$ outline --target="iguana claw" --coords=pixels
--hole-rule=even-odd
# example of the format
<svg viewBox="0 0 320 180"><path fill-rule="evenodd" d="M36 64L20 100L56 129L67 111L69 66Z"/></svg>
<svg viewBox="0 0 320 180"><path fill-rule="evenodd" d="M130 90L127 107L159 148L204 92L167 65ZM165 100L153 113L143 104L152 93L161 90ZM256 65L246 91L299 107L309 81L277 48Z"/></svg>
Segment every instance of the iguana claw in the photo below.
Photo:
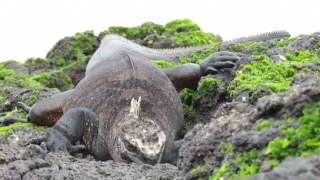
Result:
<svg viewBox="0 0 320 180"><path fill-rule="evenodd" d="M202 74L205 75L211 74L215 74L219 73L219 71L228 69L232 68L236 66L236 62L241 58L232 52L222 51L223 52L218 52L213 54L210 56L200 65L202 70Z"/></svg>

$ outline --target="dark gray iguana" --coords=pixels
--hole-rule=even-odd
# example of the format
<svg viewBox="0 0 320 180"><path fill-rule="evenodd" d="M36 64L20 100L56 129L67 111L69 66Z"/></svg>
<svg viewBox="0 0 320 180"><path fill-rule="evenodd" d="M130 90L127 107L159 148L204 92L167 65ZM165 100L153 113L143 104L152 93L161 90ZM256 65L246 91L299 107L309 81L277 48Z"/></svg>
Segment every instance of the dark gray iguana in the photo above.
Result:
<svg viewBox="0 0 320 180"><path fill-rule="evenodd" d="M36 124L50 126L43 135L32 140L32 143L41 143L50 151L67 151L72 152L84 148L97 159L102 160L112 159L118 161L154 164L158 162L170 162L176 158L176 137L183 124L183 114L182 105L177 90L184 88L196 88L201 76L213 73L218 73L222 70L233 68L239 57L230 52L219 52L210 56L200 65L191 63L164 70L158 69L151 65L151 60L161 59L174 60L183 55L188 54L196 50L205 48L205 46L170 50L157 50L143 47L116 35L108 35L103 40L100 46L94 54L88 64L85 76L74 89L54 95L35 104L29 112L28 120ZM75 145L79 140L84 146Z"/></svg>

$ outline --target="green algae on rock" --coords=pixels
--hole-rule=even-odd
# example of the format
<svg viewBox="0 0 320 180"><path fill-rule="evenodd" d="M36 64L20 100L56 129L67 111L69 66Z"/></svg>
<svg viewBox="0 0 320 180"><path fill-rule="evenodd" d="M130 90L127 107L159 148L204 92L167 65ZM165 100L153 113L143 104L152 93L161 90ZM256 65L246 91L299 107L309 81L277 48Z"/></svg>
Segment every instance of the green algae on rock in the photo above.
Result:
<svg viewBox="0 0 320 180"><path fill-rule="evenodd" d="M290 43L296 40L296 38L294 37L288 37L284 38L278 41L277 44L276 44L278 48L286 48L289 44Z"/></svg>
<svg viewBox="0 0 320 180"><path fill-rule="evenodd" d="M192 90L187 88L183 89L179 92L180 98L183 105L184 113L184 117L185 129L188 130L193 126L195 122L194 122L196 115L196 110L194 107L194 102L200 99L201 98L205 98L212 94L214 94L217 90L219 81L217 79L208 76L200 80L197 90Z"/></svg>
<svg viewBox="0 0 320 180"><path fill-rule="evenodd" d="M212 77L208 77L203 79L199 82L199 84L197 90L196 96L203 97L207 97L211 94L215 92L217 90L219 81L216 79Z"/></svg>
<svg viewBox="0 0 320 180"><path fill-rule="evenodd" d="M191 54L192 55L185 56L180 58L178 62L181 64L191 63L195 63L199 64L208 57L212 54L218 51L219 45L220 44L215 44L211 47L213 48L210 48L203 50L196 51Z"/></svg>
<svg viewBox="0 0 320 180"><path fill-rule="evenodd" d="M215 44L221 42L221 37L217 36L202 31L200 27L189 19L180 19L169 22L164 26L150 22L144 23L139 26L131 27L115 26L111 27L107 30L100 33L99 36L100 41L105 35L110 34L117 34L134 41L139 44L154 48L162 48L179 47L200 45L207 44Z"/></svg>
<svg viewBox="0 0 320 180"><path fill-rule="evenodd" d="M97 37L95 36L93 31L86 31L82 33L76 33L75 35L71 37L67 37L58 41L55 45L48 53L46 57L46 58L50 62L54 64L58 67L62 67L68 65L73 62L82 61L88 56L91 56L97 48L99 44Z"/></svg>
<svg viewBox="0 0 320 180"><path fill-rule="evenodd" d="M44 86L40 83L31 79L28 75L21 75L17 74L15 69L9 68L8 68L2 64L0 64L0 84L6 85L10 85L20 87L42 87Z"/></svg>
<svg viewBox="0 0 320 180"><path fill-rule="evenodd" d="M265 153L268 157L280 160L282 160L286 157L291 156L309 156L320 151L320 136L318 132L320 128L320 102L315 103L310 103L304 107L302 116L296 119L295 118L289 119L289 122L296 122L300 125L298 127L282 126L283 131L283 135L275 139L269 143L266 149Z"/></svg>
<svg viewBox="0 0 320 180"><path fill-rule="evenodd" d="M28 127L33 128L39 131L41 131L45 128L36 125L32 123L23 123L17 122L19 123L15 123L8 126L0 126L0 135L6 135L10 133L13 129L19 128L23 128ZM17 109L19 108L14 108L12 111L8 112L5 113L0 116L0 120L2 120L8 117L14 117L19 118L26 119L27 114L24 112Z"/></svg>
<svg viewBox="0 0 320 180"><path fill-rule="evenodd" d="M21 123L17 122L19 123L15 123L8 126L3 126L1 127L0 125L0 135L6 135L10 133L13 129L22 128L32 128L38 131L43 131L45 128L42 126L38 126L32 123Z"/></svg>
<svg viewBox="0 0 320 180"><path fill-rule="evenodd" d="M64 91L72 88L73 86L71 80L71 78L67 75L60 71L53 71L49 72L43 72L39 74L32 75L32 80L33 80L40 83L46 87L51 88L57 88L62 91Z"/></svg>
<svg viewBox="0 0 320 180"><path fill-rule="evenodd" d="M175 65L174 63L166 61L167 60L156 60L152 61L152 63L155 67L163 69L174 67Z"/></svg>
<svg viewBox="0 0 320 180"><path fill-rule="evenodd" d="M288 122L294 123L298 123L299 127L292 127L287 125L288 123L281 125L283 133L279 136L269 142L263 150L252 149L238 153L234 158L222 164L217 168L213 172L209 180L217 180L221 178L234 179L258 173L262 165L267 166L271 169L278 166L286 157L311 157L317 154L320 149L320 137L318 132L320 128L320 102L316 102L306 105L303 109L303 114L297 118L289 118ZM269 123L260 123L255 127L261 130L269 126ZM270 122L270 120L264 120L263 122ZM261 129L262 124L265 126Z"/></svg>
<svg viewBox="0 0 320 180"><path fill-rule="evenodd" d="M262 131L267 128L271 126L272 122L272 120L268 119L264 120L263 120L258 124L256 126L256 130L258 131Z"/></svg>
<svg viewBox="0 0 320 180"><path fill-rule="evenodd" d="M243 65L241 69L237 72L235 77L228 89L229 94L232 98L244 91L248 91L249 93L251 103L263 95L286 91L288 90L293 79L295 74L299 71L299 67L303 66L306 63L311 61L318 60L318 59L314 54L309 51L300 51L298 52L290 52L286 54L287 61L281 62L273 62L266 56L257 56L255 60L248 64Z"/></svg>
<svg viewBox="0 0 320 180"><path fill-rule="evenodd" d="M163 33L164 32L164 28L162 25L156 24L152 22L147 22L140 25L141 26L131 27L115 26L109 27L109 29L104 31L99 34L99 39L101 40L105 35L110 34L117 34L122 36L128 39L133 40L138 40L142 41L142 40L150 35L159 35Z"/></svg>
<svg viewBox="0 0 320 180"><path fill-rule="evenodd" d="M266 44L267 43L261 42L245 42L241 43L231 44L228 48L228 50L249 54L256 55L261 55L266 53L269 48Z"/></svg>

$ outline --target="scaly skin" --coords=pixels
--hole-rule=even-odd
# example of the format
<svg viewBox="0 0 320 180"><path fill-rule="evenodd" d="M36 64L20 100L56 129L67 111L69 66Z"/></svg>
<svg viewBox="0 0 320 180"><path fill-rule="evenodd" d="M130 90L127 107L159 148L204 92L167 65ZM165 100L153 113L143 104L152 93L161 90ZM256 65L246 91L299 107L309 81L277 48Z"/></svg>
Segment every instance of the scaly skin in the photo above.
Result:
<svg viewBox="0 0 320 180"><path fill-rule="evenodd" d="M32 140L31 143L42 143L50 151L65 151L74 152L84 148L97 159L104 160L111 159L118 161L154 164L160 162L171 162L177 158L177 148L175 144L176 137L183 124L183 114L182 105L177 90L186 87L195 87L202 75L217 73L221 70L234 67L239 57L229 52L222 52L216 53L207 58L201 65L195 64L187 64L163 71L154 67L150 62L156 56L160 57L159 52L152 55L152 51L158 51L145 48L116 36L106 36L101 45L90 61L85 76L74 89L58 94L37 103L30 110L28 120L37 124L53 126L47 130L43 135ZM130 110L130 103L133 98L137 99L142 98L140 115L136 118ZM167 53L161 57L175 57L175 52ZM79 141L85 146L74 146ZM184 51L177 56L185 55Z"/></svg>
<svg viewBox="0 0 320 180"><path fill-rule="evenodd" d="M102 40L102 44L110 44L104 46L105 48L104 50L102 45L95 53L90 61L87 66L87 71L98 61L108 53L105 49L116 49L120 46L128 51L132 51L133 50L141 56L143 56L148 59L153 60L158 60L177 61L181 57L190 54L195 51L211 48L213 46L210 44L191 47L185 47L170 49L153 49L139 45L118 35L108 35ZM275 32L270 32L251 36L247 37L238 38L230 41L226 41L222 42L222 45L227 45L244 42L249 42L254 41L254 42L285 38L286 37L290 37L289 33L285 31L273 31ZM117 43L112 43L113 41L117 41Z"/></svg>

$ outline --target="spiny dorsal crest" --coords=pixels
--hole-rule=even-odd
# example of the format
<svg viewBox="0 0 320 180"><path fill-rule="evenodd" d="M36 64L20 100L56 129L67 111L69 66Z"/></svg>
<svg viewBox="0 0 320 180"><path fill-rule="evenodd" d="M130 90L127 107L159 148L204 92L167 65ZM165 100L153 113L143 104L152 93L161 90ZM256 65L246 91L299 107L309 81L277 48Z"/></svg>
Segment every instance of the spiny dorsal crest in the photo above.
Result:
<svg viewBox="0 0 320 180"><path fill-rule="evenodd" d="M232 40L223 42L223 44L229 44L245 42L260 41L265 41L269 40L285 38L286 37L290 37L290 34L286 31L273 31L271 32L263 33L261 34L253 35L246 37L237 38Z"/></svg>
<svg viewBox="0 0 320 180"><path fill-rule="evenodd" d="M140 115L141 109L141 97L140 95L137 101L135 98L132 98L131 103L130 110L130 114L137 120L138 120Z"/></svg>

